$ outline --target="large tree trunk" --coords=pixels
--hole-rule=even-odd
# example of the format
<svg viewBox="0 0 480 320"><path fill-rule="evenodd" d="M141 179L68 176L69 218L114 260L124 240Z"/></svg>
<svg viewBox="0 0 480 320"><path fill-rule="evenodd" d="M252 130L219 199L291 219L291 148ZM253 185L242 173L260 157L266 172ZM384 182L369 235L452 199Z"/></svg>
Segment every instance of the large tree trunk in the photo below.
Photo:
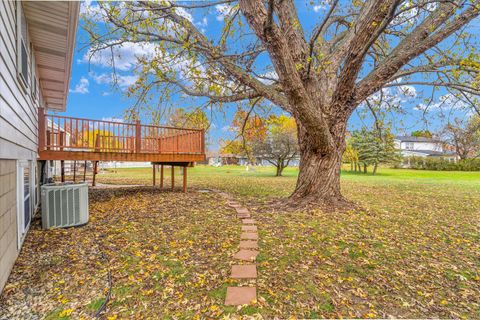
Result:
<svg viewBox="0 0 480 320"><path fill-rule="evenodd" d="M322 153L318 151L310 141L308 134L299 128L300 163L299 174L296 187L289 199L290 203L297 205L319 203L327 206L332 209L353 206L341 195L340 178L342 156L345 149L344 134L344 129L345 123L340 128L332 129L335 140L335 149L328 153Z"/></svg>

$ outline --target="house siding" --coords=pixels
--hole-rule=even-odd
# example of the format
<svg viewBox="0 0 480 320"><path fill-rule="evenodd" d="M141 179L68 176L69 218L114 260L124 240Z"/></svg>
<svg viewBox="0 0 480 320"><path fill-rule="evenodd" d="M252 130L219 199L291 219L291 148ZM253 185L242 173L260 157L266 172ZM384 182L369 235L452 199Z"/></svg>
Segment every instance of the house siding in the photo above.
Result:
<svg viewBox="0 0 480 320"><path fill-rule="evenodd" d="M440 143L428 142L411 142L412 145L413 143L413 148L409 150L423 150L438 151L442 152L442 147ZM407 146L408 142L401 142L400 148L406 150L407 150Z"/></svg>
<svg viewBox="0 0 480 320"><path fill-rule="evenodd" d="M36 159L37 155L38 127L38 115L39 99L33 99L31 92L31 88L24 89L21 84L17 76L16 41L16 26L15 22L16 12L15 8L16 2L12 1L0 1L0 129L0 159L18 159L31 160Z"/></svg>
<svg viewBox="0 0 480 320"><path fill-rule="evenodd" d="M12 267L18 255L19 251L17 247L17 229L16 186L16 160L0 160L0 293L3 288L7 280Z"/></svg>
<svg viewBox="0 0 480 320"><path fill-rule="evenodd" d="M0 1L0 292L2 291L19 252L17 214L17 184L18 160L30 161L34 164L37 160L38 138L38 109L41 98L41 93L38 89L38 95L35 100L32 95L31 78L36 71L32 70L32 65L31 57L29 57L30 74L29 86L24 89L17 76L17 62L16 1Z"/></svg>

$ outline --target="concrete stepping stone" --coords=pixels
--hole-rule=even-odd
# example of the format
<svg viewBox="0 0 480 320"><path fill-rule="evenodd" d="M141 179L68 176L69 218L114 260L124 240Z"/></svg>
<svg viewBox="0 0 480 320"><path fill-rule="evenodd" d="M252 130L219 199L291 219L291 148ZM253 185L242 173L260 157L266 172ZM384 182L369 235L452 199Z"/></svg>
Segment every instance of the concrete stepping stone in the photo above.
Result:
<svg viewBox="0 0 480 320"><path fill-rule="evenodd" d="M259 252L255 250L251 250L241 249L233 256L234 258L234 259L246 261L254 261L256 258Z"/></svg>
<svg viewBox="0 0 480 320"><path fill-rule="evenodd" d="M250 218L251 216L251 215L247 213L243 213L241 214L237 214L237 217L241 219Z"/></svg>
<svg viewBox="0 0 480 320"><path fill-rule="evenodd" d="M256 301L256 287L227 287L227 291L225 301L225 305L242 305L249 304Z"/></svg>
<svg viewBox="0 0 480 320"><path fill-rule="evenodd" d="M240 249L258 249L258 241L254 240L241 240L239 246Z"/></svg>
<svg viewBox="0 0 480 320"><path fill-rule="evenodd" d="M231 202L227 203L227 205L233 208L241 208L242 206L241 204L234 202Z"/></svg>
<svg viewBox="0 0 480 320"><path fill-rule="evenodd" d="M243 219L242 222L244 224L255 224L255 220L253 219Z"/></svg>
<svg viewBox="0 0 480 320"><path fill-rule="evenodd" d="M253 279L257 278L257 271L255 263L250 265L232 265L232 267L231 278L238 279Z"/></svg>
<svg viewBox="0 0 480 320"><path fill-rule="evenodd" d="M242 225L241 230L245 232L257 232L257 226L251 225Z"/></svg>
<svg viewBox="0 0 480 320"><path fill-rule="evenodd" d="M249 210L245 208L241 207L237 208L235 208L237 213L240 214L248 214L249 212Z"/></svg>
<svg viewBox="0 0 480 320"><path fill-rule="evenodd" d="M241 239L244 240L258 240L258 234L256 233L242 233L241 235Z"/></svg>

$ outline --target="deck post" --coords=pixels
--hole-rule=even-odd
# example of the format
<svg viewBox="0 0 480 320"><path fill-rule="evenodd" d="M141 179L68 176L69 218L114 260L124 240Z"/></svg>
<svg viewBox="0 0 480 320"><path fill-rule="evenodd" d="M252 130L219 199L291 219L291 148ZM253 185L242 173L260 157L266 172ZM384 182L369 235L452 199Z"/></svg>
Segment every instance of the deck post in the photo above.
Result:
<svg viewBox="0 0 480 320"><path fill-rule="evenodd" d="M163 188L164 172L164 166L162 163L160 166L160 188Z"/></svg>
<svg viewBox="0 0 480 320"><path fill-rule="evenodd" d="M135 151L136 153L140 153L141 149L141 127L140 120L138 120L136 121L135 134Z"/></svg>
<svg viewBox="0 0 480 320"><path fill-rule="evenodd" d="M63 147L65 143L64 138L65 138L64 134L66 133L59 131L59 137L60 151L63 151Z"/></svg>
<svg viewBox="0 0 480 320"><path fill-rule="evenodd" d="M75 184L76 180L76 161L74 161L73 164L73 181Z"/></svg>
<svg viewBox="0 0 480 320"><path fill-rule="evenodd" d="M60 161L61 167L61 182L65 182L65 175L64 160L62 160Z"/></svg>
<svg viewBox="0 0 480 320"><path fill-rule="evenodd" d="M97 171L98 161L94 161L93 168L93 175L92 186L95 186L96 184L96 177Z"/></svg>
<svg viewBox="0 0 480 320"><path fill-rule="evenodd" d="M202 154L205 154L205 129L202 129L201 134L202 134L201 141L201 150Z"/></svg>
<svg viewBox="0 0 480 320"><path fill-rule="evenodd" d="M153 164L153 186L157 185L156 184L156 172L155 168L156 170L156 166L157 165Z"/></svg>
<svg viewBox="0 0 480 320"><path fill-rule="evenodd" d="M187 191L187 166L184 166L183 169L183 192L186 193Z"/></svg>
<svg viewBox="0 0 480 320"><path fill-rule="evenodd" d="M171 188L173 192L174 188L175 181L174 177L175 172L174 169L174 165L172 165L171 168Z"/></svg>
<svg viewBox="0 0 480 320"><path fill-rule="evenodd" d="M39 130L38 143L38 147L39 151L44 151L45 149L46 128L45 121L45 115L44 108L39 107L41 108L38 108L38 126Z"/></svg>
<svg viewBox="0 0 480 320"><path fill-rule="evenodd" d="M101 134L97 133L95 139L95 152L99 152L100 150L100 135Z"/></svg>
<svg viewBox="0 0 480 320"><path fill-rule="evenodd" d="M86 173L87 165L87 161L85 161L84 164L84 169L83 178L83 182L87 181L86 180Z"/></svg>
<svg viewBox="0 0 480 320"><path fill-rule="evenodd" d="M51 141L51 131L47 130L46 133L46 145L45 149L49 150L50 149Z"/></svg>

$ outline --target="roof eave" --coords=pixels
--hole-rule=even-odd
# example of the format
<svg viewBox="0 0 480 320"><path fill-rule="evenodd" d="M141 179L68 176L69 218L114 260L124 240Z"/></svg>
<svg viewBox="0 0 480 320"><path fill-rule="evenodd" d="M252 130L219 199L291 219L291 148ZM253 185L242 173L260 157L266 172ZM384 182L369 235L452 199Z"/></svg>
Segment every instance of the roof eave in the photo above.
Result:
<svg viewBox="0 0 480 320"><path fill-rule="evenodd" d="M23 2L27 22L30 26L29 31L34 33L30 40L34 46L38 71L37 76L39 81L45 107L52 110L61 111L65 111L69 89L69 84L71 75L77 28L78 26L80 7L80 2L72 1L59 1L57 6L50 6L51 3L39 1ZM55 22L53 17L58 17L59 21L63 21L64 27L59 31L62 33L57 33L53 30ZM62 59L62 65L58 65L54 58ZM50 42L51 37L56 37L54 42Z"/></svg>

